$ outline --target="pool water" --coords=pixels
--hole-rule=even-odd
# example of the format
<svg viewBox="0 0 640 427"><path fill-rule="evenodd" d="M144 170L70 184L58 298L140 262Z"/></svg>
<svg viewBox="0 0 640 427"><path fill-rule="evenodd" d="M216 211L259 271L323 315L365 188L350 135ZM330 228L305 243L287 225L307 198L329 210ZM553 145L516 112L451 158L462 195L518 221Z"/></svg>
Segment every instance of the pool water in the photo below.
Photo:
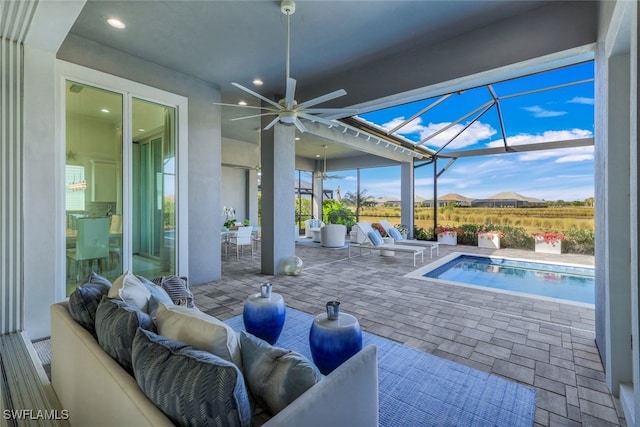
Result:
<svg viewBox="0 0 640 427"><path fill-rule="evenodd" d="M594 268L569 266L565 265L469 255L460 255L454 259L424 274L425 277L473 285L567 300L584 303L594 304Z"/></svg>

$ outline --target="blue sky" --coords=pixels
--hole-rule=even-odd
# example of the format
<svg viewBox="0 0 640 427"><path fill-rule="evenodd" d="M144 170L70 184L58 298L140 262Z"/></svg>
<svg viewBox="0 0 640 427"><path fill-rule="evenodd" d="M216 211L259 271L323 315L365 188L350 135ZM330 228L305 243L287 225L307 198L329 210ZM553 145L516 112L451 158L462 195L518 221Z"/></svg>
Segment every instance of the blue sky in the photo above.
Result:
<svg viewBox="0 0 640 427"><path fill-rule="evenodd" d="M590 146L567 149L546 150L458 159L438 180L438 194L457 193L474 198L484 198L503 191L514 191L523 195L548 200L583 200L594 195L594 147ZM594 133L594 86L591 82L535 93L501 99L500 103L508 145L513 145L592 137ZM488 90L483 87L452 96L399 131L400 135L417 142L491 100ZM493 88L499 97L593 78L593 63L589 62L540 74L494 84ZM504 145L496 108L492 108L445 148L444 152L475 149ZM400 198L400 171L398 167L361 170L361 188L374 197L383 196ZM362 115L359 117L390 130L421 109L434 102L435 98ZM415 194L425 198L433 198L433 166L426 166L415 170ZM356 171L340 171L341 179L332 179L324 184L331 189L340 186L341 195L356 190ZM430 149L438 149L473 119L474 115L425 143ZM448 160L441 160L438 166L443 167Z"/></svg>

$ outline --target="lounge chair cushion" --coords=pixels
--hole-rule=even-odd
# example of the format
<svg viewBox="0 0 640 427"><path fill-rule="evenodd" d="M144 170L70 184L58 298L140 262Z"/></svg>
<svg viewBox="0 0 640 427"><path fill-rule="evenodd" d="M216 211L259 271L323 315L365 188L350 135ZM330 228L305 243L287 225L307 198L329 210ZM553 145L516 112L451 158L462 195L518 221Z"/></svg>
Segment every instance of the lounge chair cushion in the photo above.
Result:
<svg viewBox="0 0 640 427"><path fill-rule="evenodd" d="M403 238L399 231L393 227L388 229L388 233L396 242L399 241L403 240Z"/></svg>
<svg viewBox="0 0 640 427"><path fill-rule="evenodd" d="M374 246L378 246L384 244L384 242L380 233L378 230L372 229L373 230L369 231L368 236Z"/></svg>

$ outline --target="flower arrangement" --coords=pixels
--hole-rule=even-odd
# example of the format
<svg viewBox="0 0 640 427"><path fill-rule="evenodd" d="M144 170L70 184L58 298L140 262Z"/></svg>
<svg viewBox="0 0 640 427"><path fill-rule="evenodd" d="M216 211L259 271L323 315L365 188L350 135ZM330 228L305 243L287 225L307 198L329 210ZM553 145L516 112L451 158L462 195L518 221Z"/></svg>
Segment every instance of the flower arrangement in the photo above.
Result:
<svg viewBox="0 0 640 427"><path fill-rule="evenodd" d="M380 235L384 237L384 236L388 235L387 234L384 228L381 224L377 223L372 223L372 228L379 231Z"/></svg>
<svg viewBox="0 0 640 427"><path fill-rule="evenodd" d="M455 235L463 233L461 228L446 226L437 226L434 231L436 235L441 235L448 234Z"/></svg>
<svg viewBox="0 0 640 427"><path fill-rule="evenodd" d="M554 246L559 242L560 242L568 237L564 233L556 232L540 232L533 235L534 239L538 242L544 241L544 242Z"/></svg>
<svg viewBox="0 0 640 427"><path fill-rule="evenodd" d="M486 237L487 239L492 240L496 237L501 238L505 237L505 233L501 231L497 230L491 230L489 231L479 231L476 233L479 239L480 238L481 239Z"/></svg>
<svg viewBox="0 0 640 427"><path fill-rule="evenodd" d="M407 226L402 224L399 224L394 227L395 228L396 228L401 235L407 235L409 231L408 227Z"/></svg>

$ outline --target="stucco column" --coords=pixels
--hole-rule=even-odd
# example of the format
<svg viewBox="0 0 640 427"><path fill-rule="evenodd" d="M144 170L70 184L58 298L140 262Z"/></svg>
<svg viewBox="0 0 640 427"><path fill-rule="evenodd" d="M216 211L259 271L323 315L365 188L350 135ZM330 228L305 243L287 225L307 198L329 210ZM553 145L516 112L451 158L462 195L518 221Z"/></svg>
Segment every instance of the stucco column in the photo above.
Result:
<svg viewBox="0 0 640 427"><path fill-rule="evenodd" d="M414 168L412 162L403 162L401 165L401 224L406 225L409 229L409 238L413 238L414 222L414 200L415 196L414 187Z"/></svg>
<svg viewBox="0 0 640 427"><path fill-rule="evenodd" d="M313 181L312 188L313 186L312 216L318 219L323 220L323 212L322 208L323 202L323 179L321 171L313 171Z"/></svg>
<svg viewBox="0 0 640 427"><path fill-rule="evenodd" d="M262 163L262 273L272 275L278 275L283 273L283 262L295 254L294 228L295 224L295 191L294 180L295 158L295 127L277 124L271 130L263 132L261 149ZM266 126L272 117L263 120L262 126Z"/></svg>

